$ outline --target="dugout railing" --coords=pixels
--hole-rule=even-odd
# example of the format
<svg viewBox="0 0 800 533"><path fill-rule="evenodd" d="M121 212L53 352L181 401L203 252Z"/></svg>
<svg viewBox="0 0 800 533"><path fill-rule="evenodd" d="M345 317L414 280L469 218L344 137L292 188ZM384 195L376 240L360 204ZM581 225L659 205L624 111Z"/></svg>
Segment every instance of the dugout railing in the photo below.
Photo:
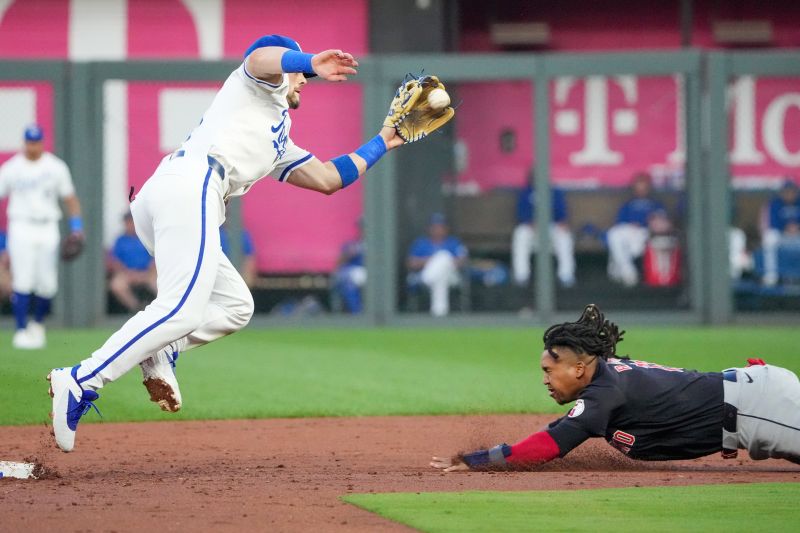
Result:
<svg viewBox="0 0 800 533"><path fill-rule="evenodd" d="M718 273L728 271L726 235L730 205L730 174L727 161L728 121L725 104L727 83L731 77L744 74L800 77L800 54L796 51L764 52L706 52L689 50L674 52L648 52L597 54L506 54L373 56L362 59L359 75L351 81L363 84L364 138L372 135L383 119L388 99L404 72L417 71L421 66L451 83L503 80L528 80L534 85L533 149L536 154L535 185L537 190L536 223L545 228L550 218L550 83L555 77L604 75L682 76L685 107L683 124L686 143L688 308L677 310L614 313L623 322L652 323L729 323L734 317L729 277ZM109 80L176 82L195 81L222 82L238 63L234 61L145 61L72 63L64 62L0 61L0 81L39 81L52 84L55 149L69 163L84 206L86 224L101 228L103 221L103 85ZM398 307L398 271L401 260L397 239L397 182L400 175L395 154L389 154L365 181L364 208L369 276L366 289L365 312L361 317L304 319L302 325L430 325L429 316L400 314ZM91 232L86 255L61 270L62 288L56 304L56 315L66 326L90 326L106 323L104 253L100 232ZM535 315L522 317L509 313L482 313L456 314L434 323L461 326L545 324L573 316L557 310L553 266L548 253L537 253L535 261ZM254 317L255 325L290 323L279 318ZM540 248L546 252L550 247L548 232L540 232ZM234 230L241 224L235 210L232 217Z"/></svg>

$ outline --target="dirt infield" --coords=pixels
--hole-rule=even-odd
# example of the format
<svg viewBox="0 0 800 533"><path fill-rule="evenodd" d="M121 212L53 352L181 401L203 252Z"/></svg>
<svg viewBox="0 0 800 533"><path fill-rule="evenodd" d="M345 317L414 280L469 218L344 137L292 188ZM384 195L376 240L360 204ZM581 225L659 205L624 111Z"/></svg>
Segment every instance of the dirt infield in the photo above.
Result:
<svg viewBox="0 0 800 533"><path fill-rule="evenodd" d="M73 454L57 452L45 427L1 427L0 460L18 460L35 456L51 475L41 480L0 480L1 531L154 531L308 531L312 530L391 531L408 529L339 501L340 496L353 492L574 489L605 487L770 481L800 482L800 468L783 461L723 460L716 456L694 461L663 463L632 462L598 439L579 447L567 459L556 461L535 472L470 473L442 474L426 466L431 454L446 454L504 441L512 442L543 426L551 417L528 415L501 416L386 417L121 424L83 424Z"/></svg>

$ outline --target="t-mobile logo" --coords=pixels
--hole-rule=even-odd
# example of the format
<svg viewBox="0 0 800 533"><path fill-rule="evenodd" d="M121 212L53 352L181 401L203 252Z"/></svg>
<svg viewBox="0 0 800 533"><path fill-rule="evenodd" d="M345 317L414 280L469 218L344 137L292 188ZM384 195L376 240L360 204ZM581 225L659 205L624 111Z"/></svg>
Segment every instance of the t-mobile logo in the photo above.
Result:
<svg viewBox="0 0 800 533"><path fill-rule="evenodd" d="M638 116L635 106L638 100L637 78L633 76L625 75L610 78L603 76L590 76L584 79L583 123L584 144L582 150L569 154L570 163L577 166L596 165L619 165L623 160L623 154L612 149L610 145L610 134L625 136L636 134L638 127ZM581 111L577 109L563 108L567 103L570 91L579 84L579 79L574 77L561 77L555 81L555 101L556 109L554 116L556 133L562 135L577 135L580 130ZM621 89L626 106L609 110L609 84L614 84Z"/></svg>

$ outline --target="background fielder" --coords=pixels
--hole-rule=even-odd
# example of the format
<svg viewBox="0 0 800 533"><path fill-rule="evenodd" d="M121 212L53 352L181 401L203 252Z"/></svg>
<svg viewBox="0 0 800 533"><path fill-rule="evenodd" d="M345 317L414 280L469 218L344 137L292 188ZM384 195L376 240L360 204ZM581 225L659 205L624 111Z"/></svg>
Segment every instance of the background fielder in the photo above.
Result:
<svg viewBox="0 0 800 533"><path fill-rule="evenodd" d="M57 445L66 452L73 449L77 422L99 396L95 391L140 363L151 399L168 411L178 410L182 402L172 366L178 354L239 330L249 322L253 312L253 299L244 281L221 250L218 227L224 222L226 200L246 193L255 182L266 176L329 195L351 184L388 150L404 144L399 127L423 92L422 78L405 81L392 103L392 107L380 133L354 152L323 163L291 141L289 108L297 109L307 76L318 75L328 81L342 81L356 72L357 63L351 54L332 49L314 55L303 53L295 40L271 34L256 41L246 52L243 64L230 75L197 126L178 150L164 158L130 206L138 237L155 258L158 281L158 297L130 320L90 356L71 368L54 369L50 374L54 432ZM441 112L436 128L453 117L452 107ZM420 139L435 128L413 128L415 140ZM427 90L438 85L428 83Z"/></svg>
<svg viewBox="0 0 800 533"><path fill-rule="evenodd" d="M24 131L25 144L23 151L15 155L0 167L0 198L9 196L8 213L8 251L10 259L13 292L12 303L16 327L12 342L14 348L27 349L43 348L46 342L43 322L51 307L51 301L57 291L58 278L59 222L62 215L58 200L63 199L69 218L70 233L82 240L81 210L67 165L55 155L44 150L42 128L34 124ZM33 321L27 319L33 303Z"/></svg>

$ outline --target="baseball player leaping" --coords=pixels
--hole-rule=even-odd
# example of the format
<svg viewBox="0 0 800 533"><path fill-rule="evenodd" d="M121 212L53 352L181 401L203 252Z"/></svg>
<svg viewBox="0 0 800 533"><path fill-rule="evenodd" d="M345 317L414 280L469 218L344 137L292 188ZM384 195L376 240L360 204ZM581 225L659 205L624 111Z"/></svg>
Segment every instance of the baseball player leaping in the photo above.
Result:
<svg viewBox="0 0 800 533"><path fill-rule="evenodd" d="M787 369L765 364L761 359L749 359L747 368L733 368L720 372L705 373L670 367L616 356L616 345L623 337L617 326L606 320L597 307L590 304L577 322L554 325L546 331L541 362L543 381L553 399L560 404L576 401L571 410L546 428L511 446L504 444L455 457L434 457L431 466L448 471L540 464L565 455L588 438L603 437L614 447L635 460L672 460L696 458L720 451L725 458L735 457L738 449L746 449L752 459L782 458L800 464L800 383L797 376Z"/></svg>
<svg viewBox="0 0 800 533"><path fill-rule="evenodd" d="M426 91L441 85L434 76L407 80L398 90L380 133L353 152L324 163L292 142L289 110L298 108L307 77L318 76L333 83L346 80L348 75L355 75L358 64L351 54L336 49L313 54L303 53L298 43L287 37L272 35L259 38L246 52L243 64L230 75L199 123L179 149L165 157L131 204L137 235L156 260L158 295L148 307L134 316L89 357L72 367L53 369L49 375L54 433L57 445L66 452L73 449L78 421L98 397L97 390L140 364L151 399L170 412L181 408L181 396L172 367L178 354L237 331L250 322L254 302L244 281L221 251L218 228L224 221L226 199L244 194L264 176L329 195L353 183L390 149L420 139L453 117L452 107L432 112L421 107Z"/></svg>

